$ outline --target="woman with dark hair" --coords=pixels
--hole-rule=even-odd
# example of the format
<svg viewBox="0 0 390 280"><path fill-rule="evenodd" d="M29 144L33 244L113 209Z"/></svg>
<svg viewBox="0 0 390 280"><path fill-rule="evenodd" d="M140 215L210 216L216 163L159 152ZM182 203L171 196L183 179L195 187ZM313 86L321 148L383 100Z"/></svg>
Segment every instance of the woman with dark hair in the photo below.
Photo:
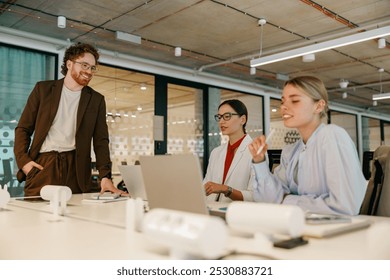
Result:
<svg viewBox="0 0 390 280"><path fill-rule="evenodd" d="M252 142L251 137L246 134L246 125L248 118L248 112L246 106L240 101L236 99L228 100L221 103L218 108L218 114L215 115L215 119L218 123L222 134L228 136L229 142L214 149L211 153L207 170L203 183L208 200L214 201L229 202L233 200L249 201L253 201L252 194L252 181L251 162L252 158L247 145Z"/></svg>

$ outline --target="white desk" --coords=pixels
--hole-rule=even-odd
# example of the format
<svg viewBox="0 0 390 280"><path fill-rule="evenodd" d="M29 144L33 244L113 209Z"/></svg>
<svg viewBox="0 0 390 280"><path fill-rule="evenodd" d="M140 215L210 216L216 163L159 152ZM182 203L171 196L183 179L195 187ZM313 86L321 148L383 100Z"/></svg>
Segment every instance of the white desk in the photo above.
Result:
<svg viewBox="0 0 390 280"><path fill-rule="evenodd" d="M274 248L272 244L268 243L263 239L257 240L253 238L248 238L232 237L230 248L242 253L237 256L256 256L273 259L306 260L348 260L371 259L390 259L390 241L386 240L390 229L389 219L385 218L373 219L373 224L368 228L321 239L313 238L308 238L309 244L291 249ZM371 219L371 217L363 217ZM381 224L383 221L385 224Z"/></svg>
<svg viewBox="0 0 390 280"><path fill-rule="evenodd" d="M126 201L121 201L105 203L94 203L82 202L83 197L87 196L87 197L92 195L89 193L85 194L74 194L67 204L66 217L70 218L74 218L87 221L105 224L121 228L125 228L125 219ZM48 213L52 213L50 206L48 201L31 202L16 200L11 200L8 206L13 206Z"/></svg>
<svg viewBox="0 0 390 280"><path fill-rule="evenodd" d="M36 203L12 200L7 206L6 210L0 210L0 227L2 231L0 241L0 259L164 259L169 258L167 249L159 246L140 233L129 232L125 228L125 215L126 201L121 201L101 204L85 203L81 202L83 195L74 195L69 202L68 211L65 217L60 217L59 221L54 221L48 202L42 202ZM226 259L252 258L289 259L326 259L330 260L339 259L390 259L390 243L388 237L390 218L372 217L361 217L372 220L373 225L368 228L328 238L320 239L310 238L309 244L289 250L272 247L270 243L257 239L232 235L227 245L227 251L236 251L238 255L228 255Z"/></svg>
<svg viewBox="0 0 390 280"><path fill-rule="evenodd" d="M39 211L33 211L29 209L8 205L7 209L0 210L0 226L1 230L0 247L0 259L95 259L156 259L167 258L166 251L156 246L149 248L150 243L145 241L143 236L139 233L129 232L122 228L69 217L65 217L61 216L56 220L52 214Z"/></svg>
<svg viewBox="0 0 390 280"><path fill-rule="evenodd" d="M67 204L67 211L66 216L68 217L100 223L114 226L124 228L126 227L126 201L122 201L103 203L98 203L84 202L82 201L84 197L91 197L90 192L85 194L74 194ZM22 201L12 199L9 205L15 206L48 213L52 212L48 201L32 202ZM214 209L221 207L226 207L227 203L212 203L208 206Z"/></svg>

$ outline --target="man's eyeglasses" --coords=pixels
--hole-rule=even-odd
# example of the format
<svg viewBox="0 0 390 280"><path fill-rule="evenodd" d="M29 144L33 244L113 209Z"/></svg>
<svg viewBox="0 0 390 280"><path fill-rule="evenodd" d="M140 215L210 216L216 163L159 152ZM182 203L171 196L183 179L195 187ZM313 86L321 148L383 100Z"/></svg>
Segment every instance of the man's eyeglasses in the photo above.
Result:
<svg viewBox="0 0 390 280"><path fill-rule="evenodd" d="M228 121L230 120L233 115L238 115L240 114L228 112L221 115L222 114L216 114L214 117L217 122L219 122L223 117L223 120Z"/></svg>
<svg viewBox="0 0 390 280"><path fill-rule="evenodd" d="M98 71L97 66L88 64L89 63L84 62L72 61L75 63L80 64L82 69L86 71L88 71L90 68L92 73L96 73Z"/></svg>

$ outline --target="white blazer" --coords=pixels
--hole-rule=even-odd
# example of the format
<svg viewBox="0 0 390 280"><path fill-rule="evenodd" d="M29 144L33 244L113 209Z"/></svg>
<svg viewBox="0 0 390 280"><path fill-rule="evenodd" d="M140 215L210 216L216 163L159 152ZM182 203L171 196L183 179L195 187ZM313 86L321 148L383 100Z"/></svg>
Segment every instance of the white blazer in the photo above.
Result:
<svg viewBox="0 0 390 280"><path fill-rule="evenodd" d="M248 145L252 142L252 138L248 135L246 135L235 153L232 163L228 171L224 184L229 186L242 192L244 201L253 201L253 185L254 173L252 170L252 157L249 150ZM211 153L206 174L203 181L203 185L210 181L216 183L222 184L225 160L227 151L228 143L215 147ZM222 194L221 193L219 201L222 202L229 202L233 201ZM207 197L207 201L215 201L217 194L212 194Z"/></svg>

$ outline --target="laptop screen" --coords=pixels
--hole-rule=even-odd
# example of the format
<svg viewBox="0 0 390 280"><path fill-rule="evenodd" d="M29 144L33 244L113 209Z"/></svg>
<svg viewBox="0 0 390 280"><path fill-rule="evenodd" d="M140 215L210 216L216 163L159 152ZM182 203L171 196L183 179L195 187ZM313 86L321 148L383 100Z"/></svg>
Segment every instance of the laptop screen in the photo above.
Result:
<svg viewBox="0 0 390 280"><path fill-rule="evenodd" d="M149 209L158 208L162 208L201 214L209 214L206 203L206 198L202 184L202 174L198 157L191 154L186 154L182 155L167 155L145 156L140 157L141 168L144 180L146 193L148 198Z"/></svg>
<svg viewBox="0 0 390 280"><path fill-rule="evenodd" d="M145 190L144 182L142 173L141 168L141 166L137 165L119 165L118 168L121 174L123 180L125 184L126 188L131 196L131 197L135 198L139 197L144 200L147 200L147 196Z"/></svg>

